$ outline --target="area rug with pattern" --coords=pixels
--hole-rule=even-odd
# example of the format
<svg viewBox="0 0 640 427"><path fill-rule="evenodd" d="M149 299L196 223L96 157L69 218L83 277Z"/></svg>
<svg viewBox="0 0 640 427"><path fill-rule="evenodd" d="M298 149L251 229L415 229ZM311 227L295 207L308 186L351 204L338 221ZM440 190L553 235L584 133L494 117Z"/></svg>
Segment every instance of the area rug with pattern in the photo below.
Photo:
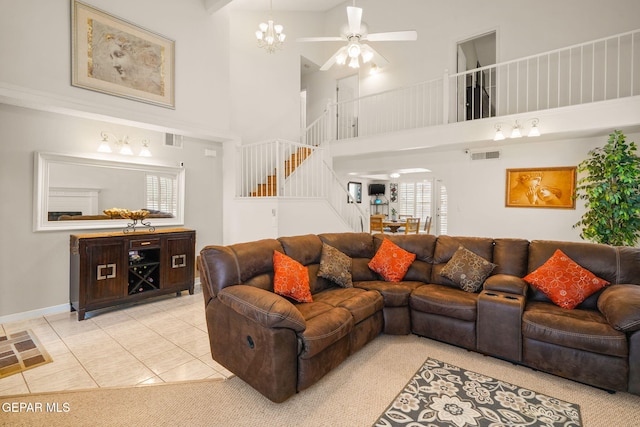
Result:
<svg viewBox="0 0 640 427"><path fill-rule="evenodd" d="M25 330L5 335L7 336L0 336L0 378L15 374L41 365L52 361L51 357L40 343L32 330Z"/></svg>
<svg viewBox="0 0 640 427"><path fill-rule="evenodd" d="M471 426L517 426L574 427L581 426L581 417L578 405L547 396L515 385L429 358L385 411L373 426L377 427L400 426L411 427L426 426L424 427L447 426L464 427Z"/></svg>

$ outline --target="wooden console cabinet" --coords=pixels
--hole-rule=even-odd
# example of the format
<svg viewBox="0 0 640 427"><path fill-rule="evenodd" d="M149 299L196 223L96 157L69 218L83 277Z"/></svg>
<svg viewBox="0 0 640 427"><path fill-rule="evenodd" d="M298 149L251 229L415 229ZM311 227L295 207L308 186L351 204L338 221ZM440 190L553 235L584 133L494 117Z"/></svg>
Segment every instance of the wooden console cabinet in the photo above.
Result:
<svg viewBox="0 0 640 427"><path fill-rule="evenodd" d="M188 290L191 295L194 291L195 246L195 231L181 228L157 230L152 232L144 231L72 235L70 243L70 297L71 311L78 311L78 320L84 320L86 312L89 311L175 292L178 296L184 290Z"/></svg>

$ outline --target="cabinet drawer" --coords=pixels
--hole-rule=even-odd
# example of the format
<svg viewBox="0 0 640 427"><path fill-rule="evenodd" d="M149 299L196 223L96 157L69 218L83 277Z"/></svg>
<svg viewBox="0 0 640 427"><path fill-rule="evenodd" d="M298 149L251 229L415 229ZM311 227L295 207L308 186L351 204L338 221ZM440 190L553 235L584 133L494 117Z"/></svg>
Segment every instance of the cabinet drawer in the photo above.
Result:
<svg viewBox="0 0 640 427"><path fill-rule="evenodd" d="M152 238L148 239L130 240L130 249L133 250L145 249L154 248L160 248L160 238Z"/></svg>

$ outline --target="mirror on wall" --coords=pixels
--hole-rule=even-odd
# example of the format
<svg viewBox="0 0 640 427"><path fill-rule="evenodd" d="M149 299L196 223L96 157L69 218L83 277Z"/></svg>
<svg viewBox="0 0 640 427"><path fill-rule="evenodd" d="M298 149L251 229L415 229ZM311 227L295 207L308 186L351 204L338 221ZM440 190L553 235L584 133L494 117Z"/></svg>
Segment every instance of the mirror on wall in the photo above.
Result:
<svg viewBox="0 0 640 427"><path fill-rule="evenodd" d="M357 203L361 203L362 199L362 183L358 182L348 182L348 187L347 187L350 197L347 198L347 202L352 204L355 199L356 204Z"/></svg>
<svg viewBox="0 0 640 427"><path fill-rule="evenodd" d="M125 228L130 220L108 215L103 211L115 208L133 210L148 209L149 214L145 221L149 221L153 227L184 225L184 195L185 173L183 168L161 165L133 163L96 158L37 152L35 156L34 231L116 228Z"/></svg>

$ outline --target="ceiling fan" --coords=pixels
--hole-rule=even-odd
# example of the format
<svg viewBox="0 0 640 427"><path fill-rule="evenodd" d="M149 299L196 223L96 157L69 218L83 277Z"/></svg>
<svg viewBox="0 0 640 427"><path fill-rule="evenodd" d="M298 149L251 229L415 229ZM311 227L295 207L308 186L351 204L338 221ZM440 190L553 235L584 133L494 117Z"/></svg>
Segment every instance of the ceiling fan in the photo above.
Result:
<svg viewBox="0 0 640 427"><path fill-rule="evenodd" d="M335 64L343 65L348 61L348 66L352 68L359 68L360 64L360 56L364 64L374 60L377 66L382 67L389 62L368 44L361 42L366 41L376 42L383 41L412 41L417 40L417 32L413 30L392 32L376 33L369 33L366 24L362 22L362 17L363 9L355 6L355 0L353 6L347 6L347 13L348 23L341 36L329 37L308 37L296 39L297 41L304 42L347 41L347 45L339 49L319 70L323 71L327 70Z"/></svg>

